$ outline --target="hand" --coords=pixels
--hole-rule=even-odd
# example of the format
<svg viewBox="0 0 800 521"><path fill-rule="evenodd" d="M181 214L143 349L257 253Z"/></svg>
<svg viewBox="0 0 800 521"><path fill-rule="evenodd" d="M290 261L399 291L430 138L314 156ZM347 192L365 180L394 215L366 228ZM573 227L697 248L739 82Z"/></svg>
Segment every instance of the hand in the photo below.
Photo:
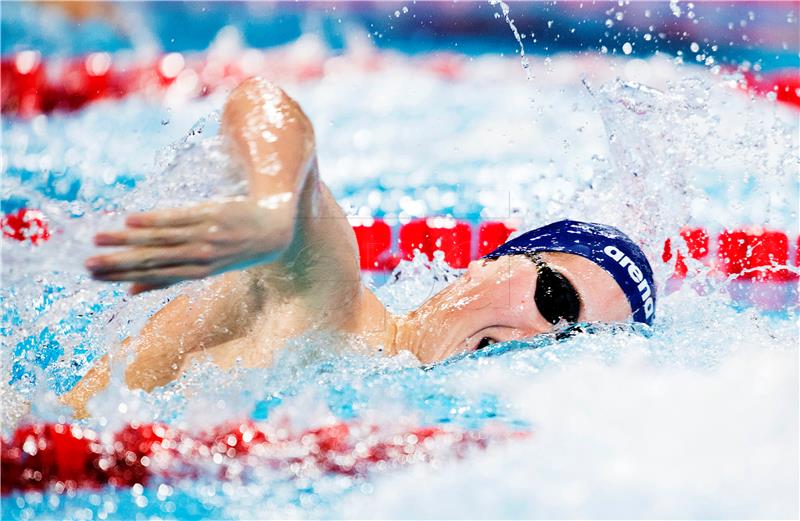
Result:
<svg viewBox="0 0 800 521"><path fill-rule="evenodd" d="M85 264L94 279L108 281L133 281L131 294L162 288L188 279L199 279L230 270L273 261L289 246L293 235L295 211L291 192L259 200L243 198L207 203L184 208L163 210L131 215L126 219L126 230L115 232L100 232L95 237L95 244L99 246L130 247L122 251L89 258Z"/></svg>

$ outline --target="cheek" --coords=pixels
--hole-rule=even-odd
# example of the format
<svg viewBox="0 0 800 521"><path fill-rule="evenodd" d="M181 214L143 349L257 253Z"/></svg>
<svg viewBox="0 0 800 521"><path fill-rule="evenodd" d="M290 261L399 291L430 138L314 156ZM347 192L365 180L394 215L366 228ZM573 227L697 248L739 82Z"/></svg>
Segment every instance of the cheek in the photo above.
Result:
<svg viewBox="0 0 800 521"><path fill-rule="evenodd" d="M486 292L482 299L483 311L482 316L489 325L500 325L510 327L524 327L530 320L534 309L532 290L527 290L527 285L514 280L514 283L506 283L497 285Z"/></svg>
<svg viewBox="0 0 800 521"><path fill-rule="evenodd" d="M472 309L480 309L496 311L506 310L510 307L517 303L517 296L515 295L514 286L508 281L500 281L496 282L490 282L483 284L478 288L476 288L474 305Z"/></svg>

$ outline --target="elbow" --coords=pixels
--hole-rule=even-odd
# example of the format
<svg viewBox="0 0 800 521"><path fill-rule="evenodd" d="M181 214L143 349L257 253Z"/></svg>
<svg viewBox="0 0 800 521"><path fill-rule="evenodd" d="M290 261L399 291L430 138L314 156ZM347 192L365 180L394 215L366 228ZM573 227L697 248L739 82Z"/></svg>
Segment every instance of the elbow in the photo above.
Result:
<svg viewBox="0 0 800 521"><path fill-rule="evenodd" d="M302 132L313 138L313 128L310 121L301 108L300 104L274 83L262 77L252 77L242 82L232 91L227 100L222 115L222 128L234 128L243 124L252 117L262 118L269 124L275 125L282 119L284 124L289 123L293 124Z"/></svg>

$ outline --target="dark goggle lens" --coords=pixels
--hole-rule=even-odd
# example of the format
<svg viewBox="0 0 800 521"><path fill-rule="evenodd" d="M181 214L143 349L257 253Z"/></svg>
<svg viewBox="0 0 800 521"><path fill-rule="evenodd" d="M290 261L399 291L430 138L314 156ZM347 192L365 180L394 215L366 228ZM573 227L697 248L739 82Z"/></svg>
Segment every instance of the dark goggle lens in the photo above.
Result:
<svg viewBox="0 0 800 521"><path fill-rule="evenodd" d="M534 298L536 304L542 316L552 324L556 324L563 320L570 323L576 322L579 316L580 302L577 292L567 279L547 266L543 264L538 266L538 274Z"/></svg>

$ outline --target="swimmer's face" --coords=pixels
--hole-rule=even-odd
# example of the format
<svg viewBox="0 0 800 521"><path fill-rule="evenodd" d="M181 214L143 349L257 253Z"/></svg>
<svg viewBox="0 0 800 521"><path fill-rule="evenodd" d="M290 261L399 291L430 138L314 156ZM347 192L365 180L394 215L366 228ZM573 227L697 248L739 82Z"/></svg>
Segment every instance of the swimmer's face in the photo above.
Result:
<svg viewBox="0 0 800 521"><path fill-rule="evenodd" d="M460 352L477 350L491 343L528 338L553 331L557 327L568 322L619 322L629 320L631 309L624 293L611 275L590 260L574 254L542 252L532 258L524 255L511 255L492 260L473 260L464 276L431 298L408 318L420 325L414 339L408 339L422 362L429 363L442 360Z"/></svg>

